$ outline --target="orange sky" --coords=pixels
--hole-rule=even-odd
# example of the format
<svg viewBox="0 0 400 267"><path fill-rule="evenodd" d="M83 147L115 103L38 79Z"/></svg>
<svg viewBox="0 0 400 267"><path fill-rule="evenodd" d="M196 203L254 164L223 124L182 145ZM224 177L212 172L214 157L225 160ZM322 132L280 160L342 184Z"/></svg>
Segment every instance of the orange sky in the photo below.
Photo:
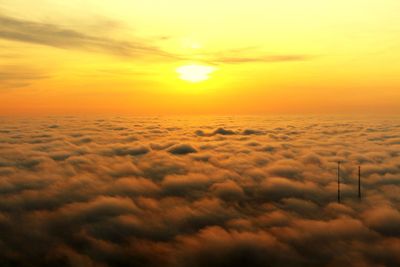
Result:
<svg viewBox="0 0 400 267"><path fill-rule="evenodd" d="M86 0L56 1L0 0L0 114L99 114L108 113L164 115L175 114L251 114L286 113L384 113L399 114L400 107L400 2L396 0L369 1L355 0L340 1L298 0L267 1L263 0L235 1L188 0L110 1ZM178 73L183 66L186 73Z"/></svg>

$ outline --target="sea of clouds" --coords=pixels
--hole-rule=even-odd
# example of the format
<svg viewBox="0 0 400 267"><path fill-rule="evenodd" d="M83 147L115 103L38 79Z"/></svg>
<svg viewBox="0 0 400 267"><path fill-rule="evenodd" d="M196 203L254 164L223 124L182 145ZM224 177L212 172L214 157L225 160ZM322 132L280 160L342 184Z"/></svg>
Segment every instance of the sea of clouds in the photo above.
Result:
<svg viewBox="0 0 400 267"><path fill-rule="evenodd" d="M400 266L400 120L396 118L382 118L378 119L358 118L276 116L271 117L125 117L89 118L82 117L0 118L0 266L130 266L175 267L358 266ZM341 161L342 191L342 203L337 203L337 161ZM358 199L358 165L362 172L362 201Z"/></svg>

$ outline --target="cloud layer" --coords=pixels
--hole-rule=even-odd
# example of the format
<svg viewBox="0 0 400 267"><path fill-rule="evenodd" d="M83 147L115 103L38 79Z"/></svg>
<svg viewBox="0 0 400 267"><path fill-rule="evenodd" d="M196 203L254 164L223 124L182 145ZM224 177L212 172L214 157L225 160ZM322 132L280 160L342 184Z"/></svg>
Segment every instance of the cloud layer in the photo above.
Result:
<svg viewBox="0 0 400 267"><path fill-rule="evenodd" d="M400 122L394 119L374 120L307 117L230 117L196 118L119 117L105 118L59 117L14 120L2 117L0 123L0 266L280 266L398 266L400 262L400 142ZM336 202L336 163L342 160L342 204ZM363 182L362 201L357 200L357 165L361 165Z"/></svg>

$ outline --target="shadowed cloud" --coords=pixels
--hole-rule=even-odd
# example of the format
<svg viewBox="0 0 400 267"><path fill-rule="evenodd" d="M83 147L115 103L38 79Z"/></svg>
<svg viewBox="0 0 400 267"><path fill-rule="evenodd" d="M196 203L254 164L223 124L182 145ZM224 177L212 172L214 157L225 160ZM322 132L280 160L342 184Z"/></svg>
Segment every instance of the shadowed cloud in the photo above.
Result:
<svg viewBox="0 0 400 267"><path fill-rule="evenodd" d="M182 155L192 153L194 153L198 151L190 145L188 144L180 144L182 145L177 145L170 148L168 151L173 154Z"/></svg>

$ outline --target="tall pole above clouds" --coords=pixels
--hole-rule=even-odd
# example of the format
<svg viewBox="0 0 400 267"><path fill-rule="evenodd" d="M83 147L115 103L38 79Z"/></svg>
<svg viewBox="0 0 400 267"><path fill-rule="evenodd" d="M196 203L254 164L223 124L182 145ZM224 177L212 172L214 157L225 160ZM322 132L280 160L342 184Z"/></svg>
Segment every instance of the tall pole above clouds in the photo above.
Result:
<svg viewBox="0 0 400 267"><path fill-rule="evenodd" d="M358 197L360 201L361 199L361 166L358 166Z"/></svg>
<svg viewBox="0 0 400 267"><path fill-rule="evenodd" d="M337 200L339 204L341 202L340 189L340 161L338 161L337 174L338 191Z"/></svg>

